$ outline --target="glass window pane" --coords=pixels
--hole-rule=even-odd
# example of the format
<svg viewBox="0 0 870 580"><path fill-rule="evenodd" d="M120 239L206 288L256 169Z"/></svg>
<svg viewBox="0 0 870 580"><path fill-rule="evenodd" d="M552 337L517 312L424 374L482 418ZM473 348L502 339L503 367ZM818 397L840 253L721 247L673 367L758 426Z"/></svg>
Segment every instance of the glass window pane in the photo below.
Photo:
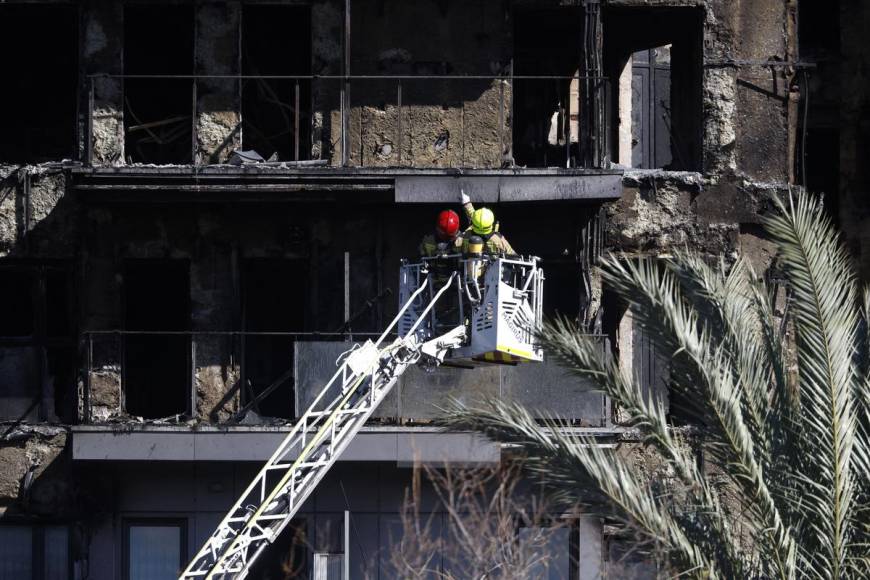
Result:
<svg viewBox="0 0 870 580"><path fill-rule="evenodd" d="M49 526L44 529L44 578L47 580L65 580L69 578L69 546L68 529L64 526Z"/></svg>
<svg viewBox="0 0 870 580"><path fill-rule="evenodd" d="M181 564L180 544L181 534L181 526L161 525L154 526L137 525L129 527L129 580L159 580L176 578Z"/></svg>
<svg viewBox="0 0 870 580"><path fill-rule="evenodd" d="M559 580L569 578L570 570L570 529L566 527L558 528L520 528L519 533L520 546L524 553L524 560L529 572L528 577L546 580Z"/></svg>
<svg viewBox="0 0 870 580"><path fill-rule="evenodd" d="M32 577L32 532L29 526L0 526L0 580L18 580Z"/></svg>

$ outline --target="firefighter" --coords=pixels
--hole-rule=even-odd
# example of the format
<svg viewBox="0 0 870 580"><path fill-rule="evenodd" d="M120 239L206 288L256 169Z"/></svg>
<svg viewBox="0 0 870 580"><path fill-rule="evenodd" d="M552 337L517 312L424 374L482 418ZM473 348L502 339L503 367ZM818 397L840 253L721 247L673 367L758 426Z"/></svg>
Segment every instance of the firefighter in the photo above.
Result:
<svg viewBox="0 0 870 580"><path fill-rule="evenodd" d="M462 235L462 250L464 254L475 253L482 253L504 255L515 255L516 253L507 240L500 232L496 230L495 214L488 208L475 209L471 217L471 228Z"/></svg>
<svg viewBox="0 0 870 580"><path fill-rule="evenodd" d="M460 201L464 211L471 225L463 232L461 245L463 253L468 254L471 249L473 254L483 252L491 254L513 255L517 254L499 230L499 224L495 219L494 213L488 208L476 209L464 189L460 189ZM476 248L482 244L480 251ZM474 242L470 247L468 244Z"/></svg>
<svg viewBox="0 0 870 580"><path fill-rule="evenodd" d="M436 222L435 233L426 235L422 240L419 247L421 255L425 257L432 257L444 253L453 253L459 250L461 242L459 235L459 231L460 219L456 212L449 210L444 210L438 214Z"/></svg>
<svg viewBox="0 0 870 580"><path fill-rule="evenodd" d="M468 195L465 193L464 188L460 188L460 201L467 219L469 223L471 222L473 215L475 211L475 208Z"/></svg>

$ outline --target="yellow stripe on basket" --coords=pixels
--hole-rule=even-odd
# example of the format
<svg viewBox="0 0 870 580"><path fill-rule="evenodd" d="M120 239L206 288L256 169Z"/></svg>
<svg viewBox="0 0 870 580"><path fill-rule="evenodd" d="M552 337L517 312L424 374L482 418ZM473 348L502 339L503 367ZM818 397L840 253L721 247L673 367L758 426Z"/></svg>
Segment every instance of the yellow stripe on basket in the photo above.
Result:
<svg viewBox="0 0 870 580"><path fill-rule="evenodd" d="M514 348L503 345L497 345L497 350L506 353L530 359L534 358L533 353L519 349Z"/></svg>
<svg viewBox="0 0 870 580"><path fill-rule="evenodd" d="M496 351L491 351L484 353L478 357L479 360L483 360L484 362L495 363L514 363L519 360L515 357L508 354Z"/></svg>

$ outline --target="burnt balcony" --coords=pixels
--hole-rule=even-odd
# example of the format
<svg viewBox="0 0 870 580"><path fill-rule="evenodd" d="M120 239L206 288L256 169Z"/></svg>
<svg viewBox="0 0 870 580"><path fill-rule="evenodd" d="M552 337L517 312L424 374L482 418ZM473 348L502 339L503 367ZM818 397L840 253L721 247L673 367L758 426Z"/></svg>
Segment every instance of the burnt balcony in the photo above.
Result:
<svg viewBox="0 0 870 580"><path fill-rule="evenodd" d="M599 168L603 162L604 140L600 116L591 113L605 101L606 78L585 76L416 74L408 76L363 75L343 76L159 75L96 75L88 77L88 114L85 158L87 166L160 165L204 166L235 164L260 167L545 169ZM583 103L597 103L591 109Z"/></svg>
<svg viewBox="0 0 870 580"><path fill-rule="evenodd" d="M335 371L335 361L340 355L370 337L366 334L184 331L170 332L95 331L82 334L84 360L80 389L80 423L94 425L117 423L172 426L198 425L223 427L288 426L306 410ZM612 430L609 399L553 362L545 360L544 364L492 365L471 369L441 367L430 373L412 366L374 414L371 424L385 426L424 426L438 419L448 398L471 402L494 397L518 401L543 417L558 417L579 428ZM600 336L602 349L607 342Z"/></svg>

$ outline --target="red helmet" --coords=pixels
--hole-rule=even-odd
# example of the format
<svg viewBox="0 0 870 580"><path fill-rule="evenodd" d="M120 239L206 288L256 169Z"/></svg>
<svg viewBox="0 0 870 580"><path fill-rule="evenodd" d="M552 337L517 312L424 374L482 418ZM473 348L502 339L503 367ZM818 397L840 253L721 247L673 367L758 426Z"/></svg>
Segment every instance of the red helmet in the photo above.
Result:
<svg viewBox="0 0 870 580"><path fill-rule="evenodd" d="M460 220L456 212L449 210L445 210L439 213L436 225L436 232L439 238L443 240L449 240L455 237L459 229Z"/></svg>

